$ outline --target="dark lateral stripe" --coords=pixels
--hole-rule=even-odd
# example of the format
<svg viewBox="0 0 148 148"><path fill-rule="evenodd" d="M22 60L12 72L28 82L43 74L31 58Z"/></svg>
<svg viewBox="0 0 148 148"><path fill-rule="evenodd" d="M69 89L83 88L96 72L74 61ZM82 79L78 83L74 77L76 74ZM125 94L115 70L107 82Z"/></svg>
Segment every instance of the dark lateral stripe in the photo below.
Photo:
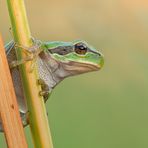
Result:
<svg viewBox="0 0 148 148"><path fill-rule="evenodd" d="M100 54L99 52L88 49L88 51L99 55L100 56L101 56L101 52Z"/></svg>
<svg viewBox="0 0 148 148"><path fill-rule="evenodd" d="M56 53L60 55L65 55L70 53L73 52L73 46L59 46L59 47L51 49L48 49L50 53Z"/></svg>

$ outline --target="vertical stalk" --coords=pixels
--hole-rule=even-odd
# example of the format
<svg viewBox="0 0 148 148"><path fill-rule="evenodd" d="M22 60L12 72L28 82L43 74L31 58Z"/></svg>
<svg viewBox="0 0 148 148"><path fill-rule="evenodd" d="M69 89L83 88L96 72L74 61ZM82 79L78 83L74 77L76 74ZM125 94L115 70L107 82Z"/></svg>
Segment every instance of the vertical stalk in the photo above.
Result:
<svg viewBox="0 0 148 148"><path fill-rule="evenodd" d="M53 148L50 132L49 126L48 125L48 121L44 102L43 97L39 96L39 92L42 88L37 84L38 74L37 67L35 67L33 71L29 73L31 66L31 62L28 62L24 64L19 66L20 67L20 71L23 84L23 87L27 101L27 103L29 111L29 119L31 131L35 147L38 148ZM12 29L14 37L15 42L26 47L28 47L32 46L32 42L28 23L24 2L23 0L7 0L8 8L12 26ZM16 51L18 60L19 60L25 57L26 56L19 47Z"/></svg>
<svg viewBox="0 0 148 148"><path fill-rule="evenodd" d="M27 148L27 142L26 144L25 136L21 120L18 109L18 107L15 94L11 77L5 52L2 41L1 36L0 37L0 112L1 120L3 125L3 129L5 133L6 141L9 148Z"/></svg>

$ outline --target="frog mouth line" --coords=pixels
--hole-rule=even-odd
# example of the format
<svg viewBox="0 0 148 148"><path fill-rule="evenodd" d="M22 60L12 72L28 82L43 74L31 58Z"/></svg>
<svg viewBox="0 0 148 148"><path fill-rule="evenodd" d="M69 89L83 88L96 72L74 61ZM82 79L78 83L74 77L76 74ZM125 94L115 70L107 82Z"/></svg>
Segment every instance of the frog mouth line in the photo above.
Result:
<svg viewBox="0 0 148 148"><path fill-rule="evenodd" d="M89 63L82 63L70 61L71 62L69 62L65 64L64 62L63 66L65 70L72 71L86 72L87 71L96 71L100 69L101 69L101 65L99 64L93 65Z"/></svg>

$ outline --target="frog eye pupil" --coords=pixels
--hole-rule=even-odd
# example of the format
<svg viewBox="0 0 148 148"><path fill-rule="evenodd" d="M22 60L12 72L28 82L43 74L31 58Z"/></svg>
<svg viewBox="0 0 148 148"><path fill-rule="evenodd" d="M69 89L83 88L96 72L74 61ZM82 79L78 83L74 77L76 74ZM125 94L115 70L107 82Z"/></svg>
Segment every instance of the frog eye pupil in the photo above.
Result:
<svg viewBox="0 0 148 148"><path fill-rule="evenodd" d="M75 47L75 51L76 53L81 55L85 55L87 51L87 47L83 45L77 45L76 43Z"/></svg>

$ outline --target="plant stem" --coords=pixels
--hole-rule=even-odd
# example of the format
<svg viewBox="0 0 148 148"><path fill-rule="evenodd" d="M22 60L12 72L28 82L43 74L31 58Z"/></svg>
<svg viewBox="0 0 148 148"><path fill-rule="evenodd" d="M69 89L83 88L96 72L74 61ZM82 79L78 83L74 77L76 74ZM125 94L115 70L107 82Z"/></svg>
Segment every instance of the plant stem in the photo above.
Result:
<svg viewBox="0 0 148 148"><path fill-rule="evenodd" d="M39 78L38 73L37 67L35 67L33 71L29 73L31 66L31 62L28 62L20 66L20 71L23 84L23 87L27 101L27 103L29 111L29 118L30 126L34 143L35 147L38 148L53 148L50 131L48 124L48 121L44 102L43 97L39 96L39 92L41 89L41 85L40 87L37 83L37 79ZM25 8L24 1L22 0L7 0L8 8L12 26L13 36L14 34L14 39L17 44L22 45L26 47L28 47L32 46L32 42L28 23ZM22 50L17 49L16 51L18 60L26 56L22 51Z"/></svg>
<svg viewBox="0 0 148 148"><path fill-rule="evenodd" d="M27 145L23 128L21 120L18 109L18 107L15 94L11 77L8 64L6 57L6 56L2 41L1 36L0 37L0 114L4 132L5 132L6 141L9 148L27 148Z"/></svg>

